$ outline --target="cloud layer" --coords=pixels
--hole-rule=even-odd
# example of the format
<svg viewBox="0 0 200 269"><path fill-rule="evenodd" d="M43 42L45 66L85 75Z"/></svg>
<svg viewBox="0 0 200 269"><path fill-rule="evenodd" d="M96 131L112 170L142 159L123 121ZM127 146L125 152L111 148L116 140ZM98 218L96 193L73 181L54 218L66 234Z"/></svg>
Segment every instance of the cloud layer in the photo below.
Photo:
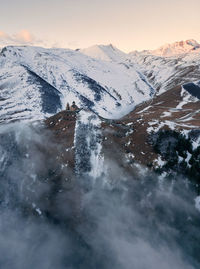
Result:
<svg viewBox="0 0 200 269"><path fill-rule="evenodd" d="M18 32L13 34L9 34L0 30L0 47L7 45L45 45L42 41L38 39L29 31L25 29L22 30Z"/></svg>
<svg viewBox="0 0 200 269"><path fill-rule="evenodd" d="M59 145L55 145L50 134L37 125L31 127L21 123L17 123L7 126L1 126L0 133L0 193L1 200L0 207L0 268L7 269L25 269L30 268L55 269L86 269L90 268L101 269L119 268L124 269L153 269L157 268L168 269L200 269L199 244L200 240L199 229L200 218L199 213L195 208L193 199L195 195L189 183L182 178L178 179L159 181L157 177L151 173L137 178L136 173L130 175L121 167L111 160L107 163L109 170L105 169L104 178L99 178L91 189L84 190L79 177L72 177L68 167L64 170L57 154L52 152L51 148L60 150ZM102 181L108 183L102 185Z"/></svg>
<svg viewBox="0 0 200 269"><path fill-rule="evenodd" d="M75 48L79 47L79 43L76 41L62 42L58 42L54 40L46 40L40 39L38 38L29 31L26 29L25 29L13 34L9 34L5 32L0 30L0 48L6 46L10 45L14 45L18 46L23 45L37 46L46 47L51 47L56 48L54 47L67 48Z"/></svg>

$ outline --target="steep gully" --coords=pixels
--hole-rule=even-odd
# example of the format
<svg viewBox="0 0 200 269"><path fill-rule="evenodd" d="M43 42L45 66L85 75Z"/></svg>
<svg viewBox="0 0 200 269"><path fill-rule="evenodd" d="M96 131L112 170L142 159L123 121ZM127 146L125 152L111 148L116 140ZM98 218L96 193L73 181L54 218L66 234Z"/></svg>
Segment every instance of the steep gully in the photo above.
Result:
<svg viewBox="0 0 200 269"><path fill-rule="evenodd" d="M83 182L82 182L85 187L88 182L88 187L95 183L96 179L100 177L103 172L103 157L101 153L102 145L101 146L102 140L101 131L100 126L101 128L101 122L98 116L93 113L89 111L82 110L78 115L75 128L74 144L75 148L75 172ZM88 181L86 184L86 180Z"/></svg>

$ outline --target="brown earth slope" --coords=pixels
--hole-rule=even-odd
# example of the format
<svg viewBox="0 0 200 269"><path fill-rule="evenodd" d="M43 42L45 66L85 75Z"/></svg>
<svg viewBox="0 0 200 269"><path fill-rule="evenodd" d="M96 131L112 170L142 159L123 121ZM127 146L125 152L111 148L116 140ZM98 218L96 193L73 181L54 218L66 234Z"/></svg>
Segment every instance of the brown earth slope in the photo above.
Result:
<svg viewBox="0 0 200 269"><path fill-rule="evenodd" d="M158 157L149 142L149 137L152 132L156 132L161 129L171 129L181 131L195 129L200 129L200 101L190 96L187 92L183 92L182 87L176 87L156 97L152 100L144 103L136 107L135 110L130 113L123 118L118 120L112 120L102 119L102 153L108 158L112 157L122 164L122 160L136 161L145 166L153 163ZM61 153L61 157L70 167L74 168L74 147L73 143L74 139L74 132L76 121L78 114L73 112L63 111L45 121L46 122L48 129L53 131L55 140L62 145L63 152Z"/></svg>
<svg viewBox="0 0 200 269"><path fill-rule="evenodd" d="M59 150L60 148L60 152L56 154L58 154L58 158L61 158L62 162L73 169L74 167L74 135L76 120L77 115L76 112L67 111L63 111L49 118L45 121L45 123L47 127L53 134L53 138L55 142L56 143L60 145Z"/></svg>

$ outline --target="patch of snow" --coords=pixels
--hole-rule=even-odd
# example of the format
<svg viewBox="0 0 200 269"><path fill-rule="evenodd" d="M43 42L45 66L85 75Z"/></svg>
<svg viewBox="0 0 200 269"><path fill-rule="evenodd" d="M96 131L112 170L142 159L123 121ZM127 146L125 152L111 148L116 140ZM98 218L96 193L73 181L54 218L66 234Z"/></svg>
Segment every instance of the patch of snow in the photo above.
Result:
<svg viewBox="0 0 200 269"><path fill-rule="evenodd" d="M152 107L153 106L149 106L147 107L142 110L136 113L139 114L140 114L146 111Z"/></svg>
<svg viewBox="0 0 200 269"><path fill-rule="evenodd" d="M182 109L184 105L188 104L190 102L195 102L199 101L198 98L197 98L193 96L189 93L182 87L181 93L181 97L184 99L176 106L176 109Z"/></svg>
<svg viewBox="0 0 200 269"><path fill-rule="evenodd" d="M195 199L195 207L200 213L200 196L197 196Z"/></svg>
<svg viewBox="0 0 200 269"><path fill-rule="evenodd" d="M188 151L187 154L187 159L186 157L185 161L189 166L189 160L191 159L192 155L192 153L191 155Z"/></svg>
<svg viewBox="0 0 200 269"><path fill-rule="evenodd" d="M157 167L163 167L166 163L166 161L163 161L161 158L161 156L158 156L158 159L154 160L154 163L157 165L155 167L159 168Z"/></svg>
<svg viewBox="0 0 200 269"><path fill-rule="evenodd" d="M125 146L129 146L131 143L130 139L125 145Z"/></svg>
<svg viewBox="0 0 200 269"><path fill-rule="evenodd" d="M171 112L170 111L166 111L162 113L164 114L161 115L161 118L168 117L172 116L171 115Z"/></svg>
<svg viewBox="0 0 200 269"><path fill-rule="evenodd" d="M38 214L41 215L42 215L42 211L38 208L35 209Z"/></svg>
<svg viewBox="0 0 200 269"><path fill-rule="evenodd" d="M135 131L132 129L128 131L128 133L127 131L125 135L128 136L130 135Z"/></svg>
<svg viewBox="0 0 200 269"><path fill-rule="evenodd" d="M200 137L195 141L193 139L192 143L193 149L194 150L198 147L200 146Z"/></svg>
<svg viewBox="0 0 200 269"><path fill-rule="evenodd" d="M126 154L127 159L130 159L128 160L133 159L135 158L135 155L132 153L127 153L129 154Z"/></svg>

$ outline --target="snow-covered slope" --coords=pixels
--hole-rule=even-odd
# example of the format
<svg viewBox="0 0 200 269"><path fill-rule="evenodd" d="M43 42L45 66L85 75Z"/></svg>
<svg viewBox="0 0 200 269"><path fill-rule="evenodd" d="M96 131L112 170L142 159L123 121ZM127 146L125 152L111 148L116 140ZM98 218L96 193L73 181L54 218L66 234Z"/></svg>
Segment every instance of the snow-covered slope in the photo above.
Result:
<svg viewBox="0 0 200 269"><path fill-rule="evenodd" d="M191 39L189 40L176 42L171 44L166 44L155 50L149 51L149 53L155 55L160 56L169 57L186 53L195 52L197 51L200 52L200 44L195 40Z"/></svg>
<svg viewBox="0 0 200 269"><path fill-rule="evenodd" d="M122 64L94 59L77 51L62 49L47 49L36 47L10 47L3 48L0 55L0 117L1 121L19 119L38 119L55 113L65 108L67 102L76 101L79 106L89 108L104 117L111 118L119 117L130 111L137 104L150 98L153 94L153 89L142 74L132 65L128 67Z"/></svg>
<svg viewBox="0 0 200 269"><path fill-rule="evenodd" d="M107 45L95 45L88 48L82 49L81 48L80 52L93 58L98 59L105 61L112 61L120 63L118 62L123 62L127 59L128 55L125 53L121 51L111 44Z"/></svg>
<svg viewBox="0 0 200 269"><path fill-rule="evenodd" d="M200 81L200 45L195 40L187 40L165 46L155 51L134 52L127 54L119 50L112 45L96 45L92 47L75 51L64 49L46 49L38 47L32 47L24 46L20 47L10 46L3 48L0 54L0 122L5 121L21 119L40 119L53 114L65 108L67 102L71 103L74 100L81 107L89 108L103 117L108 118L118 118L123 116L134 108L138 104L152 97L155 91L160 94L177 86Z"/></svg>
<svg viewBox="0 0 200 269"><path fill-rule="evenodd" d="M173 50L174 56L170 57L166 57L154 55L152 51L137 52L133 52L129 54L130 58L129 59L130 62L134 62L137 66L143 73L147 77L149 82L153 85L157 92L162 93L178 85L182 85L186 83L198 81L200 80L200 49L192 49L190 45L187 46L191 49L187 53L176 54L178 50ZM176 47L176 46L172 44L171 48ZM194 44L199 44L196 42L194 41ZM178 44L182 42L178 42L174 44ZM191 46L194 48L196 46Z"/></svg>

